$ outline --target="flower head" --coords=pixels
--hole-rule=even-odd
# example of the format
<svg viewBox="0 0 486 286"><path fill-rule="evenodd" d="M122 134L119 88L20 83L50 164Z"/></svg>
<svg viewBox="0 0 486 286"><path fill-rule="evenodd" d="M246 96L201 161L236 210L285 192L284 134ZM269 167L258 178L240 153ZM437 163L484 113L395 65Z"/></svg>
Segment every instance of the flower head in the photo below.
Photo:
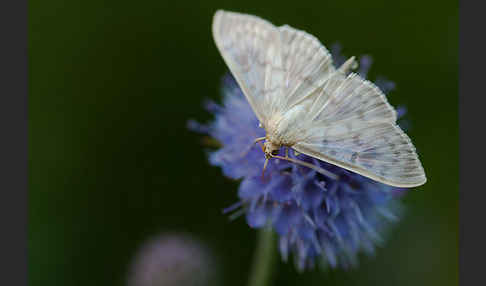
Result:
<svg viewBox="0 0 486 286"><path fill-rule="evenodd" d="M332 267L349 267L357 264L357 256L361 251L373 255L376 245L382 241L382 236L389 222L398 220L400 205L397 196L400 189L379 183L355 173L302 154L297 155L290 151L288 156L314 164L339 176L338 180L331 179L309 168L278 159L271 159L262 179L262 169L265 159L261 147L253 143L256 138L265 136L264 128L259 128L259 122L234 79L228 75L223 78L223 104L219 105L211 101L206 102L206 109L215 115L214 121L207 125L202 125L193 121L189 121L189 128L208 135L220 142L221 148L210 153L209 160L212 165L221 167L225 177L242 180L238 192L239 202L224 210L228 212L238 209L245 214L248 225L253 228L259 228L270 225L278 235L281 257L286 261L291 254L298 269L303 270L313 266L319 261ZM359 74L365 78L371 63L371 57L363 55L360 59ZM341 58L338 46L334 46L333 50L336 66L340 65ZM382 79L381 87L385 92L394 86L387 81ZM286 152L281 147L280 154ZM403 110L398 113L403 116Z"/></svg>
<svg viewBox="0 0 486 286"><path fill-rule="evenodd" d="M130 271L127 284L129 286L168 286L183 285L188 286L219 285L215 281L217 276L215 272L215 260L209 249L202 243L188 234L178 233L165 233L154 237L142 245L135 256Z"/></svg>

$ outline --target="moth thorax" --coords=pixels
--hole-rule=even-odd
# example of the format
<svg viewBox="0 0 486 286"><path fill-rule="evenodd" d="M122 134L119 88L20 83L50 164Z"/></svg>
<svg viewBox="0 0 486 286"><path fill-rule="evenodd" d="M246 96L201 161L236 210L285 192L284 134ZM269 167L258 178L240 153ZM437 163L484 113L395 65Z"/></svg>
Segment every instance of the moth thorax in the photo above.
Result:
<svg viewBox="0 0 486 286"><path fill-rule="evenodd" d="M291 146L295 144L302 135L301 128L302 121L306 114L306 109L304 105L296 105L289 110L282 113L277 112L270 117L265 125L266 129L266 133L267 141L273 142L274 145L281 146Z"/></svg>
<svg viewBox="0 0 486 286"><path fill-rule="evenodd" d="M265 155L267 159L272 157L272 155L276 155L281 146L272 142L273 141L265 141L264 145L264 149Z"/></svg>

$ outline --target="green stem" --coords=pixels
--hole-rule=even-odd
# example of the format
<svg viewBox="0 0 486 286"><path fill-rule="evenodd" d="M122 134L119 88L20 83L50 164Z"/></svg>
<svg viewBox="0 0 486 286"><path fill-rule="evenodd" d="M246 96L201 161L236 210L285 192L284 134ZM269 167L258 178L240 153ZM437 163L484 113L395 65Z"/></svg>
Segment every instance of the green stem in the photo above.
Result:
<svg viewBox="0 0 486 286"><path fill-rule="evenodd" d="M257 246L253 259L252 267L249 280L248 282L248 286L268 286L270 282L276 258L276 242L275 235L271 229L272 228L263 228L259 230Z"/></svg>

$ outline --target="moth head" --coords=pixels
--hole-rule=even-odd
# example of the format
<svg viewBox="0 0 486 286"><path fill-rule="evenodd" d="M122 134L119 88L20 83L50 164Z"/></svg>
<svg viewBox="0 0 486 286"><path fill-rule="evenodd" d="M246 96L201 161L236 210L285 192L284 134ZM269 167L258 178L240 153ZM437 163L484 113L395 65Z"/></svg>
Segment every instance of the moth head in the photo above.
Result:
<svg viewBox="0 0 486 286"><path fill-rule="evenodd" d="M277 155L279 148L280 150L280 145L278 145L270 141L265 141L264 145L264 149L265 157L268 159L272 157L273 155Z"/></svg>

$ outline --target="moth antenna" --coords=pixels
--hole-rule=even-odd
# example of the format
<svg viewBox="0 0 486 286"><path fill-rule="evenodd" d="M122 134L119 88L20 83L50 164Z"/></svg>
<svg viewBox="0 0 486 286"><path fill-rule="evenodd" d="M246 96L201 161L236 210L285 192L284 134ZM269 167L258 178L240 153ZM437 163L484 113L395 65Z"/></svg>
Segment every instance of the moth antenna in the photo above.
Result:
<svg viewBox="0 0 486 286"><path fill-rule="evenodd" d="M247 149L243 152L242 153L240 157L241 157L241 158L246 156L249 152L253 146L255 144L260 142L261 141L266 139L266 137L258 137L260 138L256 138L251 145L249 145Z"/></svg>
<svg viewBox="0 0 486 286"><path fill-rule="evenodd" d="M272 155L272 158L278 158L276 159L286 160L293 163L310 168L323 175L332 179L337 180L339 179L339 176L322 168L304 161L288 157L285 157L276 155Z"/></svg>
<svg viewBox="0 0 486 286"><path fill-rule="evenodd" d="M254 144L255 144L261 141L266 139L266 137L259 137L255 139L253 143Z"/></svg>

